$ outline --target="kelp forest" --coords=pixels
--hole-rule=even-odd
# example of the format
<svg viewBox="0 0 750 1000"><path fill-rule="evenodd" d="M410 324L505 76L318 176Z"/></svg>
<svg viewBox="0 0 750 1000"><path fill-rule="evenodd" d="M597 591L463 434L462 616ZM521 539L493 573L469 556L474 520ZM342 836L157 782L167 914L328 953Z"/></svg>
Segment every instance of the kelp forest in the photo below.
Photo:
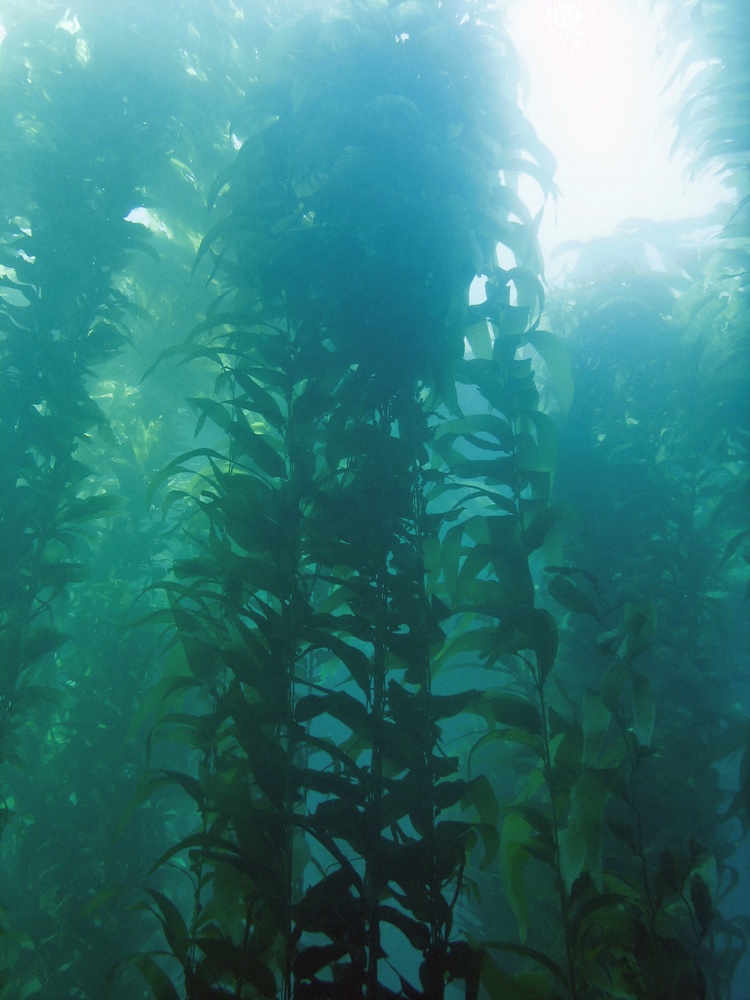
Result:
<svg viewBox="0 0 750 1000"><path fill-rule="evenodd" d="M523 111L521 63L498 6L487 0L1 0L0 22L0 997L4 1000L742 1000L750 995L747 833L750 822L750 701L748 691L750 197L749 8L742 0L659 0L663 50L681 94L671 110L693 170L719 172L728 197L709 218L625 223L609 236L558 248L558 280L548 282L537 239L541 211L556 195L554 158Z"/></svg>

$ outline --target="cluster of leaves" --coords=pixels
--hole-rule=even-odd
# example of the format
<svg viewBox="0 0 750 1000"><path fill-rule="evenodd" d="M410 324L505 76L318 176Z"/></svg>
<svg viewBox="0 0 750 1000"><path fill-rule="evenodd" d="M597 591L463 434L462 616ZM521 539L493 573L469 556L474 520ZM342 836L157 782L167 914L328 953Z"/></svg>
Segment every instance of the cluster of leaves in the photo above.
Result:
<svg viewBox="0 0 750 1000"><path fill-rule="evenodd" d="M661 8L664 45L669 54L677 54L672 79L688 78L680 93L676 116L677 132L676 142L688 151L694 173L710 167L719 170L730 187L737 187L743 197L741 202L738 235L745 237L747 232L747 187L750 147L747 134L747 111L748 87L744 41L750 28L747 6L737 0L655 0L654 5Z"/></svg>
<svg viewBox="0 0 750 1000"><path fill-rule="evenodd" d="M738 709L738 635L732 620L746 594L741 547L746 538L747 506L736 501L744 486L745 428L736 418L743 405L744 371L710 363L727 350L736 358L743 332L727 322L715 323L706 288L673 262L686 257L657 225L567 249L576 260L558 322L565 323L577 394L562 437L556 497L574 504L585 515L586 535L570 531L565 550L572 565L557 571L547 590L569 613L557 678L564 705L579 705L576 738L582 754L563 846L566 864L585 861L584 872L593 878L597 891L572 883L573 898L584 907L587 948L578 964L585 984L602 984L602 966L586 969L593 939L602 934L611 954L623 956L610 979L631 996L725 996L745 947L746 918L726 919L721 912L739 878L731 860L746 799L746 766L734 797L724 783L734 783L726 760L747 746L748 716ZM657 271L649 264L658 248L666 268ZM558 720L554 730L570 738L570 728ZM695 316L689 312L695 294L703 304ZM585 775L583 804L575 798ZM525 836L540 839L532 823ZM572 909L577 934L582 928Z"/></svg>
<svg viewBox="0 0 750 1000"><path fill-rule="evenodd" d="M158 725L194 745L202 760L197 773L157 773L144 794L170 780L190 794L201 822L159 861L182 858L195 886L192 915L185 919L163 894L152 896L189 997L234 993L310 997L440 997L450 979L465 980L466 996L478 996L481 957L454 929L453 911L462 890L466 861L479 837L487 866L497 851L497 802L485 775L470 780L461 761L441 749L441 727L473 706L493 728L504 712L501 692L434 690L447 668L481 657L502 624L501 644L537 647L547 670L554 656L554 622L536 610L527 554L542 543L555 449L552 422L542 413L530 359L516 357L524 342L552 355L551 338L531 327L542 302L531 220L498 171L525 169L541 177L549 159L509 98L490 107L469 97L496 77L498 41L490 24L419 4L325 20L309 14L285 26L261 55L254 87L236 129L247 137L237 158L215 184L225 211L200 248L215 256L224 288L180 352L216 368L215 395L192 398L199 434L211 429L213 443L175 458L154 483L170 480L166 509L187 505L185 524L199 552L175 563L173 578L157 585L170 605L148 619L173 623L184 658L184 684L204 705L204 713L166 712ZM488 274L486 303L467 308L468 287L477 273ZM494 261L498 242L527 264L503 272ZM458 57L471 73L443 73ZM165 988L163 974L154 962L146 973ZM409 977L416 958L418 985Z"/></svg>
<svg viewBox="0 0 750 1000"><path fill-rule="evenodd" d="M144 501L150 474L171 452L158 456L157 420L165 420L135 388L144 361L131 358L154 319L169 324L167 295L148 286L156 266L172 265L172 302L189 276L199 238L190 238L191 218L203 204L195 177L185 177L173 138L199 140L211 177L217 168L213 144L181 132L182 103L179 41L174 36L171 91L150 83L143 35L119 31L100 9L43 3L4 5L0 76L2 95L0 161L3 189L0 247L0 543L0 790L2 805L0 996L14 997L100 996L108 969L131 947L145 947L153 931L147 915L129 912L116 886L129 880L165 834L144 813L128 829L128 842L113 846L120 803L132 795L144 755L132 728L139 698L153 681L154 643L123 633L134 592L154 575L153 560L165 533L155 518L146 524ZM126 218L136 209L145 214L162 191L161 216L178 222L179 240L170 237L171 257L159 257L147 228ZM134 997L144 989L134 972L120 983ZM196 133L206 121L194 116ZM168 65L163 45L159 65Z"/></svg>
<svg viewBox="0 0 750 1000"><path fill-rule="evenodd" d="M553 163L517 107L517 64L491 4L460 1L314 4L139 3L103 15L94 0L69 10L43 1L4 9L0 170L7 195L2 242L0 547L4 817L0 996L14 997L244 997L573 1000L725 997L745 943L746 921L722 915L734 882L733 844L748 821L747 754L734 798L719 776L747 740L748 720L738 710L723 612L742 600L748 536L742 387L747 360L745 234L726 229L723 253L655 275L635 234L621 240L579 249L579 268L547 316L568 339L575 383L561 340L538 327L543 301L534 221L513 185L523 172L549 191ZM141 617L163 632L158 650L145 629L123 632L129 598L140 594ZM485 301L468 306L469 285L484 277ZM143 726L150 769L138 781ZM147 883L134 909L124 884ZM516 264L498 267L498 244Z"/></svg>
<svg viewBox="0 0 750 1000"><path fill-rule="evenodd" d="M549 597L566 610L551 692L537 689L538 714L528 716L515 736L534 750L525 767L509 752L502 759L520 774L500 837L503 886L520 928L521 947L497 940L492 956L514 953L533 959L538 971L507 978L507 964L496 969L497 991L525 997L521 984L544 995L663 997L726 997L746 948L748 916L724 916L739 905L734 890L743 876L732 861L738 838L747 831L748 725L745 690L739 685L747 592L747 237L743 139L746 79L736 27L747 14L736 3L689 5L710 20L714 62L695 78L681 114L684 142L691 135L687 123L701 106L696 164L719 160L741 201L723 221L720 249L701 257L694 232L707 223L624 227L611 239L566 248L574 262L567 285L556 292L548 313L554 329L568 338L576 398L562 431L554 496L579 512L558 525L566 565L550 565ZM561 914L570 978L549 957L559 934ZM717 80L733 120L719 121ZM491 926L491 910L479 908L485 935ZM551 915L548 900L558 894L559 905Z"/></svg>

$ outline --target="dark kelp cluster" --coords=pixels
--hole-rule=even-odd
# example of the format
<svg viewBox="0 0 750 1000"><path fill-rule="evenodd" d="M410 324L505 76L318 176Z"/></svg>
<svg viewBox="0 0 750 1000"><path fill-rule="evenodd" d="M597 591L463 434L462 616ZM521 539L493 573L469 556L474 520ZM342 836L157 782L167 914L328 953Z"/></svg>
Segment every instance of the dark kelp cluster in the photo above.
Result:
<svg viewBox="0 0 750 1000"><path fill-rule="evenodd" d="M738 667L747 572L747 241L743 200L709 259L674 231L644 226L569 252L572 267L545 304L534 216L518 193L520 176L551 192L555 163L518 107L518 61L493 5L473 2L185 3L62 6L7 3L0 57L0 168L3 180L0 327L1 772L0 997L402 999L716 1000L729 997L750 924L737 910L735 847L748 825L748 721ZM681 117L701 156L724 157L739 195L748 193L741 147L746 83L717 9L741 15L729 1L711 6L715 29L690 34L735 77L696 76ZM716 88L736 96L735 118L725 124Z"/></svg>

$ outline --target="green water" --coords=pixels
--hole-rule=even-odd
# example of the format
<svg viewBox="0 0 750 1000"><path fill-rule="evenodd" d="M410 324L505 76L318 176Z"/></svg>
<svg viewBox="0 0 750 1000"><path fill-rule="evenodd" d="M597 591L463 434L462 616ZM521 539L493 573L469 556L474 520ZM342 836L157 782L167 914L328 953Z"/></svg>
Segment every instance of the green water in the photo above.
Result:
<svg viewBox="0 0 750 1000"><path fill-rule="evenodd" d="M517 193L520 174L551 194L555 162L518 106L519 66L495 9L471 2L195 3L60 4L0 2L0 559L0 991L1 1000L290 998L742 1000L746 995L748 768L748 355L746 95L738 4L722 0L689 39L688 61L711 55L724 74L702 76L682 103L682 142L725 171L733 203L699 224L630 223L611 236L565 250L564 276L548 288L531 213Z"/></svg>

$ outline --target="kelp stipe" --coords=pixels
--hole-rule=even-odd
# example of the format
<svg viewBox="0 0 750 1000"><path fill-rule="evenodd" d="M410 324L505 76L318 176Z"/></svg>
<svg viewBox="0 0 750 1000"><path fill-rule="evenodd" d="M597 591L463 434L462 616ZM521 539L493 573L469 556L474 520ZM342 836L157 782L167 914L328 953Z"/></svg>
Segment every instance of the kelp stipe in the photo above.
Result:
<svg viewBox="0 0 750 1000"><path fill-rule="evenodd" d="M497 806L486 778L453 778L461 763L440 749L440 722L484 697L482 693L438 694L432 684L452 654L440 624L464 607L453 606L454 552L475 553L476 571L491 563L509 606L534 597L520 533L546 500L554 448L540 412L530 363L514 361L532 310L541 309L541 289L534 271L501 272L493 262L500 242L536 266L529 214L499 179L499 169L523 169L520 150L549 160L510 99L474 106L467 91L492 87L495 71L483 46L493 46L491 25L442 10L371 9L350 22L307 15L283 27L262 57L247 114L236 122L245 144L215 186L225 213L203 242L233 294L196 329L186 353L218 363L217 399L197 397L198 429L207 421L227 436L227 449L199 448L174 461L182 473L198 458L208 463L184 492L192 494L209 527L196 530L203 554L175 564L176 579L160 585L171 600L188 668L213 694L206 766L192 795L204 815L201 830L173 850L192 849L198 886L192 921L182 925L159 899L163 922L192 997L220 982L286 996L442 996L448 979L464 980L466 996L478 996L481 956L452 927L468 853L481 833L488 865L496 849ZM444 535L469 503L508 511L502 484L515 496L512 518L494 517L489 553L478 560L484 516L473 514L462 538ZM508 403L508 416L465 417L454 387L472 384L493 408ZM467 310L468 286L481 271L491 275L491 318ZM474 468L458 439L470 440L473 420L481 442L498 456ZM227 890L246 912L239 924L226 923ZM468 321L476 363L460 361ZM449 71L459 51L470 74ZM389 958L406 941L413 958ZM460 803L470 816L462 820L448 812ZM236 871L231 885L218 877L228 866ZM510 305L511 285L522 301ZM511 210L528 224L510 222Z"/></svg>

